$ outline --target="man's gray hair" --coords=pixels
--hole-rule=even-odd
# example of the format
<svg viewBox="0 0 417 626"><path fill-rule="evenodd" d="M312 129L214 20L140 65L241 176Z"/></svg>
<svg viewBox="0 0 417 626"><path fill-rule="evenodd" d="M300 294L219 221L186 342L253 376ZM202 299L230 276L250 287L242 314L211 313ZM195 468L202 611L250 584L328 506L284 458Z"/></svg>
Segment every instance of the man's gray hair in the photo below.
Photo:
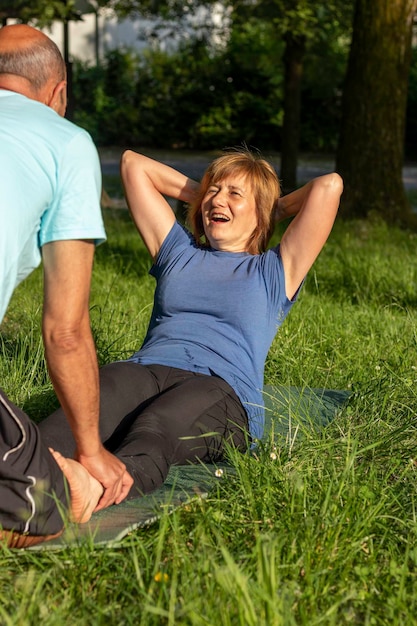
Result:
<svg viewBox="0 0 417 626"><path fill-rule="evenodd" d="M19 47L16 51L8 52L2 52L0 49L0 74L9 74L19 76L28 80L36 93L53 77L58 82L66 79L66 72L64 60L58 48L54 42L48 39L39 42L31 43L25 47Z"/></svg>

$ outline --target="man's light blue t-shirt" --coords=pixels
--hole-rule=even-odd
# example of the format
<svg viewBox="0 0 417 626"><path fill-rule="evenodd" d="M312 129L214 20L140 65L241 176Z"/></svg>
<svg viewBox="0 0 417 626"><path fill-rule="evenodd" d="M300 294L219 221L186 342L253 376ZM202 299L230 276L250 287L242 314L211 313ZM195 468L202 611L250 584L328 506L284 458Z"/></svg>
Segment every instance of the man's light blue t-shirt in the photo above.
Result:
<svg viewBox="0 0 417 626"><path fill-rule="evenodd" d="M0 322L3 317L14 289L41 261L41 247L46 243L59 240L90 239L98 243L106 238L100 209L101 173L97 151L88 133L60 116L50 108L38 102L7 90L0 90Z"/></svg>

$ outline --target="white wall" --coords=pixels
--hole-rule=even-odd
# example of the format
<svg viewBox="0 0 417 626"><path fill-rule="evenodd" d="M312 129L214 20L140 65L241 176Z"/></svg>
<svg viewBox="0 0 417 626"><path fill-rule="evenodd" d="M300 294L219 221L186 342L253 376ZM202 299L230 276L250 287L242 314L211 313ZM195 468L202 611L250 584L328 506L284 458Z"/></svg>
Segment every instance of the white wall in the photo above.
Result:
<svg viewBox="0 0 417 626"><path fill-rule="evenodd" d="M102 10L98 18L99 38L99 57L103 58L105 51L122 47L140 50L144 48L145 44L139 40L139 30L143 23L140 19L129 19L118 21L111 10ZM71 58L76 58L93 63L95 62L95 46L96 16L92 14L85 14L82 21L69 22L69 53ZM63 23L55 22L51 29L43 29L57 45L63 52Z"/></svg>
<svg viewBox="0 0 417 626"><path fill-rule="evenodd" d="M142 50L148 45L143 38L143 31L148 29L156 23L139 17L118 20L111 9L100 9L98 20L99 44L99 56L101 60L106 51L118 48L130 48L138 51ZM214 26L215 30L210 33L211 40L217 45L224 40L224 29L228 23L228 16L220 2L209 9L201 7L197 14L189 17L187 22L171 24L171 27L164 28L165 36L160 43L162 49L174 49L181 39L188 36L194 32ZM93 63L95 62L95 45L96 17L93 13L83 15L82 21L69 23L69 51L70 57ZM59 47L63 52L63 24L57 21L51 29L43 29Z"/></svg>

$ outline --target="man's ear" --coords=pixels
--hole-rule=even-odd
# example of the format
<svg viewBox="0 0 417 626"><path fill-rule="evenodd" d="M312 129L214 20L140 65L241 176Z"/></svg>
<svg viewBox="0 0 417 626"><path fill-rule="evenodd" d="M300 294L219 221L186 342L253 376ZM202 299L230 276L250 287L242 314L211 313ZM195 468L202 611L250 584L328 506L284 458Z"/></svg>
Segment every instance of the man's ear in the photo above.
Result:
<svg viewBox="0 0 417 626"><path fill-rule="evenodd" d="M59 115L63 117L65 113L67 105L67 81L63 80L56 84L49 96L49 101L45 103L51 108L56 111Z"/></svg>

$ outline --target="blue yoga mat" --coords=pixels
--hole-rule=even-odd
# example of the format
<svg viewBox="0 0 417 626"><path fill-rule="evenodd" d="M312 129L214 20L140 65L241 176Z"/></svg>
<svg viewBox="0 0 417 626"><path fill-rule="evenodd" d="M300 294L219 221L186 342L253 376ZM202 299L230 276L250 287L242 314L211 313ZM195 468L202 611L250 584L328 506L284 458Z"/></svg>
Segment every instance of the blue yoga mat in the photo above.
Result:
<svg viewBox="0 0 417 626"><path fill-rule="evenodd" d="M96 545L113 545L118 543L127 535L138 528L143 528L154 523L166 512L171 512L196 497L205 497L217 482L216 470L223 469L223 479L232 468L226 463L212 464L197 464L171 467L170 471L164 485L151 494L127 501L94 514L87 524L70 524L58 539L37 545L28 549L35 550L54 550L88 541ZM332 421L348 400L351 392L345 391L277 386L265 386L264 393L266 416L264 441L273 437L276 444L293 441L302 436L306 429L321 429Z"/></svg>

